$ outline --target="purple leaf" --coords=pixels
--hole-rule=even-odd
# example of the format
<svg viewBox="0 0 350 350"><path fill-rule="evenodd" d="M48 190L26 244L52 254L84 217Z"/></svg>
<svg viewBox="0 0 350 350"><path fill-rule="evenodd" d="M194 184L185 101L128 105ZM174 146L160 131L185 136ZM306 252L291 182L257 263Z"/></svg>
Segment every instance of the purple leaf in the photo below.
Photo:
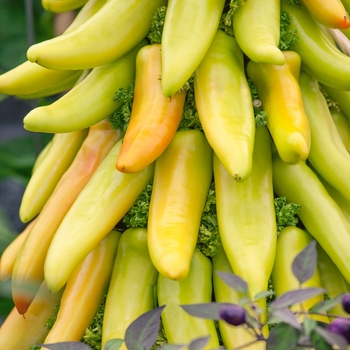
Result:
<svg viewBox="0 0 350 350"><path fill-rule="evenodd" d="M37 344L37 346L40 346L46 348L50 350L91 350L91 347L83 343L79 342L57 342L59 343L45 344Z"/></svg>
<svg viewBox="0 0 350 350"><path fill-rule="evenodd" d="M199 350L203 349L206 344L208 343L210 336L204 336L206 337L201 337L194 340L189 344L188 350Z"/></svg>
<svg viewBox="0 0 350 350"><path fill-rule="evenodd" d="M336 305L342 302L342 298L345 293L342 293L337 296L331 299L324 300L319 302L312 307L309 311L311 313L320 313L328 311L330 309Z"/></svg>
<svg viewBox="0 0 350 350"><path fill-rule="evenodd" d="M149 350L154 344L157 338L159 330L160 322L160 317L161 313L165 306L163 305L147 312L143 314L130 324L126 331L125 338L126 347L130 350Z"/></svg>
<svg viewBox="0 0 350 350"><path fill-rule="evenodd" d="M219 271L216 271L216 274L229 286L233 288L237 291L245 295L247 295L248 291L248 286L246 282L240 277L239 276L232 273Z"/></svg>
<svg viewBox="0 0 350 350"><path fill-rule="evenodd" d="M165 344L160 347L157 347L157 350L178 350L182 349L187 345L173 344Z"/></svg>
<svg viewBox="0 0 350 350"><path fill-rule="evenodd" d="M258 293L254 296L254 300L257 300L271 296L275 294L273 290L272 292L271 290L269 291L265 291Z"/></svg>
<svg viewBox="0 0 350 350"><path fill-rule="evenodd" d="M331 345L336 345L341 349L346 349L348 344L347 340L342 336L338 334L333 333L322 327L318 326L315 328L315 332L316 332L323 337L324 340Z"/></svg>
<svg viewBox="0 0 350 350"><path fill-rule="evenodd" d="M295 258L292 264L292 270L295 276L298 280L300 284L301 284L310 279L314 275L317 263L317 258L316 241L312 240Z"/></svg>
<svg viewBox="0 0 350 350"><path fill-rule="evenodd" d="M321 294L323 294L325 290L323 288L309 287L311 288L306 288L289 291L284 293L273 301L271 302L270 306L271 310L276 309L287 308L292 305L298 303L302 302L315 296Z"/></svg>
<svg viewBox="0 0 350 350"><path fill-rule="evenodd" d="M278 322L284 322L301 331L302 327L298 321L294 313L288 309L276 309L278 310L274 310L272 313L273 318L276 319L277 317Z"/></svg>
<svg viewBox="0 0 350 350"><path fill-rule="evenodd" d="M105 344L104 349L105 350L118 350L120 348L124 341L123 339L111 339Z"/></svg>
<svg viewBox="0 0 350 350"><path fill-rule="evenodd" d="M280 323L272 329L267 340L266 345L266 350L290 350L295 349L298 339L298 333L297 329L285 323Z"/></svg>
<svg viewBox="0 0 350 350"><path fill-rule="evenodd" d="M187 313L193 316L207 319L216 320L220 320L220 316L219 313L222 308L226 306L232 305L236 305L235 304L219 302L211 302L209 303L204 303L192 304L180 305Z"/></svg>

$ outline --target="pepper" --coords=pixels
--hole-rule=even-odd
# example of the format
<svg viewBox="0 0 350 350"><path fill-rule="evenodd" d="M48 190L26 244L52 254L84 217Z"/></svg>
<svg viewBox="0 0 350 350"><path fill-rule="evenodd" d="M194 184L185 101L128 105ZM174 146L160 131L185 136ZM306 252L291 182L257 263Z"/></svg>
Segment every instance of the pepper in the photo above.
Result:
<svg viewBox="0 0 350 350"><path fill-rule="evenodd" d="M247 66L247 74L257 89L259 97L262 103L262 108L267 112L267 126L273 139L274 143L281 158L287 163L294 164L301 160L305 160L309 154L311 141L310 136L310 128L307 116L304 110L302 97L298 81L301 61L299 55L292 51L283 51L287 63L281 66L264 63L257 63L250 61Z"/></svg>
<svg viewBox="0 0 350 350"><path fill-rule="evenodd" d="M48 105L36 107L25 116L23 121L25 129L29 131L51 133L62 133L86 128L93 125L106 118L114 111L121 106L122 102L117 102L113 100L114 93L121 87L125 88L134 80L135 74L135 61L136 55L140 48L146 44L145 39L130 51L120 58L110 63L94 68L84 80L64 95L54 102Z"/></svg>
<svg viewBox="0 0 350 350"><path fill-rule="evenodd" d="M234 11L232 20L234 33L237 42L244 53L252 60L259 63L263 62L272 64L281 65L285 64L285 57L278 47L280 38L280 0L265 0L263 4L260 0L248 0Z"/></svg>
<svg viewBox="0 0 350 350"><path fill-rule="evenodd" d="M50 148L44 160L31 176L23 194L19 210L19 215L22 222L24 223L28 222L38 215L53 192L57 184L74 159L88 133L88 128L68 133L55 134L52 139Z"/></svg>
<svg viewBox="0 0 350 350"><path fill-rule="evenodd" d="M350 245L350 224L337 204L328 193L314 172L307 166L305 162L301 162L295 165L289 165L281 160L277 154L273 160L273 185L275 193L279 196L285 196L287 202L296 203L301 205L298 215L306 229L316 240L330 257L347 281L350 282L350 253L348 248Z"/></svg>
<svg viewBox="0 0 350 350"><path fill-rule="evenodd" d="M212 151L203 133L197 130L177 131L168 147L155 162L155 169L152 192L149 209L148 224L148 244L151 260L159 272L168 278L178 280L185 278L189 270L198 235L201 217L212 178Z"/></svg>
<svg viewBox="0 0 350 350"><path fill-rule="evenodd" d="M315 271L311 278L304 282L300 285L292 270L292 264L297 255L313 240L313 237L306 231L297 227L291 226L287 226L281 231L277 241L276 256L272 273L272 279L276 298L287 292L301 288L311 288L309 287L323 288L319 270L315 266ZM308 310L317 303L324 300L323 294L319 294L301 303L301 305L292 305L291 310L295 312L303 310L303 309ZM322 322L329 323L328 316L310 315L311 318ZM297 317L301 320L303 319L302 314Z"/></svg>
<svg viewBox="0 0 350 350"><path fill-rule="evenodd" d="M60 13L73 10L78 9L82 7L86 4L87 0L41 0L41 4L43 8L47 11L54 13Z"/></svg>
<svg viewBox="0 0 350 350"><path fill-rule="evenodd" d="M312 143L308 160L321 176L331 185L343 194L346 199L350 202L350 185L348 175L350 172L350 155L343 143L332 117L328 107L324 96L319 89L318 81L316 79L305 72L301 72L299 82L304 104L305 110L310 123Z"/></svg>
<svg viewBox="0 0 350 350"><path fill-rule="evenodd" d="M341 0L331 0L327 1L317 0L303 0L303 3L307 8L312 16L319 22L325 26L329 28L345 29L350 27L350 23L348 18L348 14Z"/></svg>
<svg viewBox="0 0 350 350"><path fill-rule="evenodd" d="M115 159L119 156L122 140L119 140L100 164L67 213L55 233L48 250L44 266L44 276L50 291L54 292L62 288L75 268L106 234L108 234L123 217L130 208L149 181L153 178L154 162L140 172L129 174L125 174L115 170Z"/></svg>
<svg viewBox="0 0 350 350"><path fill-rule="evenodd" d="M277 232L274 205L274 196L272 184L272 174L270 140L267 128L262 126L256 129L252 172L250 177L242 182L235 181L229 174L215 155L214 158L214 174L216 194L217 220L222 244L233 271L248 283L249 289L249 295L253 298L256 294L267 290L269 279L274 261ZM259 304L264 310L266 302L262 299Z"/></svg>
<svg viewBox="0 0 350 350"><path fill-rule="evenodd" d="M165 96L169 97L175 94L184 85L194 72L204 57L216 33L225 2L224 0L206 0L202 1L192 0L169 0L167 7L162 36L162 89Z"/></svg>
<svg viewBox="0 0 350 350"><path fill-rule="evenodd" d="M211 46L195 72L194 81L195 100L199 118L208 141L216 154L232 177L239 181L247 180L251 172L254 143L255 123L251 94L244 71L243 60L243 54L235 39L221 31L217 31Z"/></svg>
<svg viewBox="0 0 350 350"><path fill-rule="evenodd" d="M145 38L151 27L151 20L157 8L166 4L166 0L156 0L152 1L146 0L132 0L128 1L120 0L115 0L111 1L107 1L103 7L93 16L85 22L70 32L44 41L30 46L27 52L27 57L29 61L34 62L47 68L72 70L79 69L88 69L107 64L120 58L125 55L140 42ZM118 72L123 75L123 68Z"/></svg>
<svg viewBox="0 0 350 350"><path fill-rule="evenodd" d="M292 50L296 52L301 56L302 68L320 82L331 87L342 90L350 90L350 57L341 52L336 46L332 40L329 40L328 36L305 8L305 6L295 6L291 5L285 0L281 1L281 10L288 12L291 18L289 29L297 31L298 38L298 42L293 45Z"/></svg>
<svg viewBox="0 0 350 350"><path fill-rule="evenodd" d="M350 120L346 117L344 113L340 111L332 111L331 109L331 115L336 126L337 130L344 145L348 152L350 152Z"/></svg>
<svg viewBox="0 0 350 350"><path fill-rule="evenodd" d="M213 268L213 284L215 299L216 302L227 302L237 304L242 296L233 288L227 285L219 276L217 272L233 273L233 272L222 245L218 245L217 249L218 251L216 256L212 258ZM219 327L221 338L226 349L231 349L240 347L250 343L256 339L256 338L245 329L244 326L233 326L219 319ZM259 342L249 346L250 350L264 350L266 347L264 342Z"/></svg>
<svg viewBox="0 0 350 350"><path fill-rule="evenodd" d="M48 249L56 231L70 208L80 193L93 175L99 165L108 153L121 137L119 130L113 130L108 120L106 119L91 127L90 128L88 134L71 165L63 175L37 218L36 222L16 259L12 277L12 291L13 299L17 308L20 313L24 313L28 307L35 293L35 286L39 286L44 279L44 264ZM26 285L31 286L33 293L26 292L24 299L22 291L28 289Z"/></svg>
<svg viewBox="0 0 350 350"><path fill-rule="evenodd" d="M350 91L346 91L333 88L330 87L323 84L319 84L325 91L328 97L330 97L333 101L337 103L341 110L347 117L350 121Z"/></svg>
<svg viewBox="0 0 350 350"><path fill-rule="evenodd" d="M320 245L317 245L318 263L318 269L320 273L320 277L323 285L329 298L334 298L343 293L350 293L350 284L346 282L339 270L332 261ZM347 317L350 315L345 312L340 303L331 308L328 312L329 314Z"/></svg>
<svg viewBox="0 0 350 350"><path fill-rule="evenodd" d="M186 95L186 90L174 94L170 99L164 96L162 91L160 78L161 72L161 44L153 44L141 48L136 57L136 75L133 101L130 121L128 125L119 156L117 160L116 167L119 171L130 173L139 171L151 163L160 156L169 144L175 133L179 125Z"/></svg>
<svg viewBox="0 0 350 350"><path fill-rule="evenodd" d="M203 303L211 302L212 292L212 266L210 260L206 257L196 248L191 261L189 272L185 278L179 281L169 279L159 273L157 291L159 306L165 305L161 315L162 322L168 343L183 344L187 344L199 337L210 336L209 341L203 349L215 349L219 348L219 343L215 326L214 321L195 317L190 315L183 310L180 305Z"/></svg>
<svg viewBox="0 0 350 350"><path fill-rule="evenodd" d="M104 294L109 285L112 272L112 268L121 234L119 231L112 230L84 259L73 272L66 285L63 292L57 317L53 326L47 335L43 343L46 344L69 341L79 341L82 339L86 329L91 323L95 315L100 304L102 303Z"/></svg>
<svg viewBox="0 0 350 350"><path fill-rule="evenodd" d="M45 338L48 332L48 330L45 323L47 319L54 316L54 310L60 302L60 300L63 290L56 293L50 293L47 289L45 282L43 282L33 302L29 308L25 318L19 314L16 308L14 307L2 324L0 328L0 349L29 349L34 344L41 343Z"/></svg>
<svg viewBox="0 0 350 350"><path fill-rule="evenodd" d="M113 270L108 291L103 319L102 338L102 349L104 349L106 344L109 340L117 338L124 339L126 330L131 323L144 313L154 308L154 288L156 288L158 272L152 263L149 255L147 243L147 230L143 228L130 228L123 232L120 240L116 257L113 266ZM126 349L125 342L120 349Z"/></svg>

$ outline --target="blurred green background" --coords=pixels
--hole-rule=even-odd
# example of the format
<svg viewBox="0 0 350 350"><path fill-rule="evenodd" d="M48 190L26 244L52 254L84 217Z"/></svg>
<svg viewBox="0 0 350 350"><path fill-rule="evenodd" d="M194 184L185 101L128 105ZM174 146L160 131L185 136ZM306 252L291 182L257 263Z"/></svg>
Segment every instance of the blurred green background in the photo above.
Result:
<svg viewBox="0 0 350 350"><path fill-rule="evenodd" d="M20 222L18 213L22 195L31 174L32 167L37 155L52 136L48 134L33 133L25 131L22 126L23 117L33 108L50 101L22 100L15 97L0 94L0 256L9 243L24 229L25 225ZM26 60L26 51L31 44L45 40L53 36L54 14L44 11L41 5L41 0L0 0L0 74L13 68ZM13 306L10 289L11 281L0 282L0 325Z"/></svg>

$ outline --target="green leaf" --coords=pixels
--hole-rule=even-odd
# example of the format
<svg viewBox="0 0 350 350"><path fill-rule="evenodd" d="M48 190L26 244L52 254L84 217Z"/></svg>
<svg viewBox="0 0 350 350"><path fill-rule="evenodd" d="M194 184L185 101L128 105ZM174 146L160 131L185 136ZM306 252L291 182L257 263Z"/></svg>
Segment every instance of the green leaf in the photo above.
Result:
<svg viewBox="0 0 350 350"><path fill-rule="evenodd" d="M332 350L332 346L318 333L314 331L311 334L310 339L312 347L318 350Z"/></svg>
<svg viewBox="0 0 350 350"><path fill-rule="evenodd" d="M323 327L319 326L315 326L315 332L321 336L328 344L337 346L341 349L346 349L348 344L346 339L342 336L338 334L333 333Z"/></svg>
<svg viewBox="0 0 350 350"><path fill-rule="evenodd" d="M268 290L270 291L265 291L257 293L254 297L254 300L257 300L273 296L276 293L272 290Z"/></svg>
<svg viewBox="0 0 350 350"><path fill-rule="evenodd" d="M314 274L316 269L317 263L317 259L316 240L312 240L294 259L292 265L292 270L295 276L298 280L300 284L304 283L311 278Z"/></svg>
<svg viewBox="0 0 350 350"><path fill-rule="evenodd" d="M148 36L147 36L150 41L151 44L160 44L162 40L162 35L167 7L166 6L162 6L158 8L157 9L152 19L150 32L149 32Z"/></svg>
<svg viewBox="0 0 350 350"><path fill-rule="evenodd" d="M317 324L318 323L314 320L309 318L305 318L303 322L304 331L307 336L309 336L314 329L316 328Z"/></svg>
<svg viewBox="0 0 350 350"><path fill-rule="evenodd" d="M296 226L298 222L298 218L296 217L295 217L298 213L301 207L301 205L300 204L288 203L286 201L286 196L282 196L280 197L275 198L274 203L275 211L276 215L277 233L279 234L284 227L291 226Z"/></svg>
<svg viewBox="0 0 350 350"><path fill-rule="evenodd" d="M267 340L266 345L266 350L290 350L294 349L297 343L298 337L298 331L293 327L288 324L284 323L280 323L272 329Z"/></svg>
<svg viewBox="0 0 350 350"><path fill-rule="evenodd" d="M276 323L283 322L299 330L303 329L302 328L302 327L298 321L298 320L293 312L288 309L278 309L271 312L271 318L268 323Z"/></svg>
<svg viewBox="0 0 350 350"><path fill-rule="evenodd" d="M289 30L288 28L291 22L291 18L289 13L286 11L282 11L280 15L280 39L279 44L278 46L280 50L290 50L298 41L297 31L295 29L291 29Z"/></svg>
<svg viewBox="0 0 350 350"><path fill-rule="evenodd" d="M244 295L248 295L248 286L246 282L240 277L239 276L232 273L219 271L215 271L218 276L229 286L233 288Z"/></svg>
<svg viewBox="0 0 350 350"><path fill-rule="evenodd" d="M105 350L117 350L121 347L124 342L124 340L122 339L111 339L105 344L104 349Z"/></svg>
<svg viewBox="0 0 350 350"><path fill-rule="evenodd" d="M160 324L160 317L161 313L165 306L165 305L151 310L143 314L130 324L126 331L125 338L125 343L128 350L147 350L151 349L157 338Z"/></svg>

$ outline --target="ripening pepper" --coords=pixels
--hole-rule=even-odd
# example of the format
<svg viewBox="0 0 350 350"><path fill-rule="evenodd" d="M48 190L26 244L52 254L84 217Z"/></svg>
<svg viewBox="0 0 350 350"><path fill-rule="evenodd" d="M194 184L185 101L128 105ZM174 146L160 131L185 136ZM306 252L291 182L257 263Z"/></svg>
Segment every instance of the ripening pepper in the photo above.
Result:
<svg viewBox="0 0 350 350"><path fill-rule="evenodd" d="M255 123L251 94L244 71L243 54L234 37L230 36L220 30L218 30L210 47L196 71L194 77L194 88L196 105L203 130L209 143L218 157L232 177L239 181L244 181L249 177L251 172L254 143Z"/></svg>
<svg viewBox="0 0 350 350"><path fill-rule="evenodd" d="M190 266L189 272L185 278L179 281L175 281L167 278L159 273L157 289L158 300L159 306L166 305L162 312L161 317L167 339L169 344L187 344L199 337L210 336L209 341L203 349L215 349L219 348L219 343L215 326L214 321L200 318L189 315L180 305L190 304L205 303L210 302L212 297L212 266L210 260L206 257L196 248L194 252Z"/></svg>
<svg viewBox="0 0 350 350"><path fill-rule="evenodd" d="M331 87L342 90L350 90L350 57L339 50L334 43L314 19L304 6L296 6L289 4L287 0L281 0L281 10L288 12L291 18L291 23L288 29L297 31L298 40L291 49L300 55L302 64L302 68L320 82Z"/></svg>
<svg viewBox="0 0 350 350"><path fill-rule="evenodd" d="M297 53L290 51L283 52L287 62L281 66L263 63L257 63L250 61L247 66L247 72L249 77L257 89L259 97L262 103L262 108L267 112L267 126L280 156L287 163L294 164L301 160L305 160L309 154L311 141L310 134L310 126L304 108L300 89L298 81L301 61L300 57Z"/></svg>
<svg viewBox="0 0 350 350"><path fill-rule="evenodd" d="M344 145L348 152L350 152L350 121L342 111L332 111L331 109L331 115L336 126L337 130Z"/></svg>
<svg viewBox="0 0 350 350"><path fill-rule="evenodd" d="M287 226L281 231L277 241L276 256L271 276L273 283L276 298L289 291L301 288L311 288L309 287L323 288L322 282L319 271L316 265L314 273L311 278L301 284L299 282L295 276L292 269L292 263L295 258L314 238L305 230L292 226ZM302 309L308 310L317 303L324 300L323 294L320 294L301 303L302 306L298 305L293 305L291 309L294 311L299 311ZM327 316L310 315L313 319L328 323L330 323ZM302 316L297 317L302 319Z"/></svg>
<svg viewBox="0 0 350 350"><path fill-rule="evenodd" d="M109 286L104 312L102 334L102 350L108 341L116 338L121 339L125 339L125 333L128 326L140 316L144 313L154 308L155 304L154 295L154 288L156 288L158 273L151 260L149 255L147 243L147 230L143 228L130 228L123 232L120 240L116 257L113 266L113 270ZM121 349L126 349L124 342Z"/></svg>
<svg viewBox="0 0 350 350"><path fill-rule="evenodd" d="M299 82L305 109L310 125L312 142L309 155L308 160L321 176L331 185L343 194L346 199L350 202L350 184L348 175L350 172L350 155L341 139L327 104L325 97L319 89L319 85L317 80L306 72L301 72Z"/></svg>
<svg viewBox="0 0 350 350"><path fill-rule="evenodd" d="M330 257L342 274L349 284L350 282L350 252L348 247L350 246L350 224L342 211L329 194L315 173L307 166L306 162L301 162L295 165L290 165L282 161L280 157L276 155L273 160L273 186L275 193L279 196L285 196L287 202L299 204L301 205L298 215L306 229L316 240Z"/></svg>
<svg viewBox="0 0 350 350"><path fill-rule="evenodd" d="M141 171L133 174L120 173L115 167L115 161L120 151L122 140L120 140L109 152L100 164L67 213L55 233L48 250L44 266L44 276L50 291L54 292L62 288L75 268L84 258L115 226L123 217L130 208L149 181L153 178L154 168L154 162Z"/></svg>
<svg viewBox="0 0 350 350"><path fill-rule="evenodd" d="M202 213L212 178L212 151L203 132L196 130L177 131L168 147L155 162L155 169L152 192L149 209L148 224L148 244L151 260L159 272L168 278L178 280L185 278L189 270L193 253L196 245Z"/></svg>
<svg viewBox="0 0 350 350"><path fill-rule="evenodd" d="M162 154L172 139L179 125L186 95L186 89L176 93L170 98L165 97L162 91L160 78L161 72L161 44L153 44L141 48L136 57L136 73L134 93L130 121L128 125L119 156L117 160L116 167L120 172L131 173L136 172L141 170L151 163Z"/></svg>
<svg viewBox="0 0 350 350"><path fill-rule="evenodd" d="M57 184L53 192L38 216L34 226L31 228L30 233L16 259L12 276L12 294L14 302L20 313L25 313L26 310L35 294L35 286L39 287L44 278L44 265L48 249L57 229L68 211L80 193L93 175L98 166L121 137L119 130L112 129L111 125L107 119L106 119L89 128L88 134L77 153L75 158L72 163L63 175ZM26 292L24 298L22 291L26 285L30 285L33 292L31 293Z"/></svg>
<svg viewBox="0 0 350 350"><path fill-rule="evenodd" d="M165 96L170 97L180 90L194 72L203 58L209 47L216 33L225 2L224 0L205 0L201 1L193 0L170 0L168 1L162 36L162 89Z"/></svg>

